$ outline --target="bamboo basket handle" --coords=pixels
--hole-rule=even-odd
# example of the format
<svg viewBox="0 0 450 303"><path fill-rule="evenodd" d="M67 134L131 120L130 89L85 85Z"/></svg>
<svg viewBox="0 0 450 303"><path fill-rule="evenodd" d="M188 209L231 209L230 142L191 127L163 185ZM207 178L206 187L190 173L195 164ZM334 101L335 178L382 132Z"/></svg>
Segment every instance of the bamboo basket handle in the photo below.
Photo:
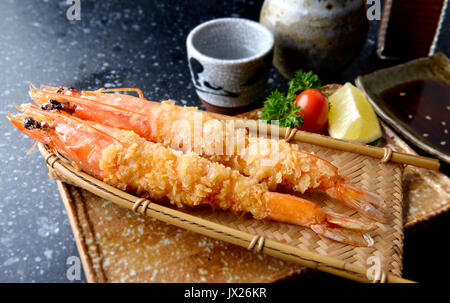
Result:
<svg viewBox="0 0 450 303"><path fill-rule="evenodd" d="M342 140L319 134L316 134L298 130L293 131L292 129L268 124L261 121L256 122L257 130L262 126L263 130L267 129L268 136L273 132L278 133L281 138L287 139L287 141L297 141L316 145L343 151L356 153L383 160L387 154L385 148L368 145L360 143ZM440 163L438 159L392 151L387 159L387 160L392 162L414 166L428 169L437 170L440 168ZM249 126L247 121L254 121L241 118L223 115L214 113L209 113L218 119L225 120L236 120L236 127L241 128L246 128Z"/></svg>

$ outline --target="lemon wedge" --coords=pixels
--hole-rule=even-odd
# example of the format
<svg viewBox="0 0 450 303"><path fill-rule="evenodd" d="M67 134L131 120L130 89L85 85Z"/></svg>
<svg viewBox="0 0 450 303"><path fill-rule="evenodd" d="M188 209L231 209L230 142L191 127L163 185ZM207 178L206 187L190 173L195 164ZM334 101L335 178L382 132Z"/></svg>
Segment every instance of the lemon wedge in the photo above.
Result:
<svg viewBox="0 0 450 303"><path fill-rule="evenodd" d="M328 116L328 130L331 137L364 143L369 143L379 139L382 135L381 128L377 117L373 109L368 100L362 91L350 83L346 83L328 98L331 105Z"/></svg>

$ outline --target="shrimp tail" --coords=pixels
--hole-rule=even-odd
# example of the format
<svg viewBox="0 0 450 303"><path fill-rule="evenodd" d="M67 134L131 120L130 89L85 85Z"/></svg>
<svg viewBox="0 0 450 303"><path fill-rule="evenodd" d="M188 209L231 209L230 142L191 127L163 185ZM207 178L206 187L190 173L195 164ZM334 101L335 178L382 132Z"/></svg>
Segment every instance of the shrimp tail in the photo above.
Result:
<svg viewBox="0 0 450 303"><path fill-rule="evenodd" d="M332 224L340 226L348 229L355 230L364 231L368 231L372 230L377 226L373 223L371 223L357 219L356 219L342 215L330 212L327 212L327 221Z"/></svg>
<svg viewBox="0 0 450 303"><path fill-rule="evenodd" d="M381 207L385 204L382 198L372 193L367 192L352 185L347 183L337 183L336 185L325 190L327 194L331 197L339 200L349 207L356 210L363 215L376 221L383 223L388 223L384 213L376 207Z"/></svg>
<svg viewBox="0 0 450 303"><path fill-rule="evenodd" d="M373 245L373 239L369 235L356 231L339 228L333 227L326 224L314 224L310 226L313 231L322 236L333 240L339 242L355 246L364 247L368 247Z"/></svg>
<svg viewBox="0 0 450 303"><path fill-rule="evenodd" d="M370 237L362 232L373 229L374 225L352 218L332 213L309 201L292 195L284 194L272 192L265 193L267 212L267 217L272 220L304 226L309 228L318 234L324 237L343 243L352 245L365 247L370 246Z"/></svg>

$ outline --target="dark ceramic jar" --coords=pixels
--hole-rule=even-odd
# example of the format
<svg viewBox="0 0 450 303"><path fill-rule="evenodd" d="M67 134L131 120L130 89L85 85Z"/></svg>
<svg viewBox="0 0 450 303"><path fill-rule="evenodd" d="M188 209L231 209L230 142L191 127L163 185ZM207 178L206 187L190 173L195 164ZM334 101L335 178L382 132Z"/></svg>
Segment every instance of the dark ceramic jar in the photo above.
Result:
<svg viewBox="0 0 450 303"><path fill-rule="evenodd" d="M332 75L339 71L359 53L366 40L368 31L368 24L365 1L361 0L265 0L260 16L260 22L273 32L275 37L274 64L283 76L287 78L292 78L296 70L300 68L313 71L322 75Z"/></svg>

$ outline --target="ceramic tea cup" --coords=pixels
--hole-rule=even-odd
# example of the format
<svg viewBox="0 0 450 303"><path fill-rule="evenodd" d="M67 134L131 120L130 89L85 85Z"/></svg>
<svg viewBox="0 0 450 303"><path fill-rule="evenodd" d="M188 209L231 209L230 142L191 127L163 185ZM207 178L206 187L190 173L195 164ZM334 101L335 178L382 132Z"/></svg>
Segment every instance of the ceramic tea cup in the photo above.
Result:
<svg viewBox="0 0 450 303"><path fill-rule="evenodd" d="M227 114L236 113L256 102L261 100L267 80L272 61L274 38L272 33L264 26L254 21L238 18L222 18L209 21L199 25L190 32L187 38L187 47L188 61L193 83L200 99L208 110Z"/></svg>

